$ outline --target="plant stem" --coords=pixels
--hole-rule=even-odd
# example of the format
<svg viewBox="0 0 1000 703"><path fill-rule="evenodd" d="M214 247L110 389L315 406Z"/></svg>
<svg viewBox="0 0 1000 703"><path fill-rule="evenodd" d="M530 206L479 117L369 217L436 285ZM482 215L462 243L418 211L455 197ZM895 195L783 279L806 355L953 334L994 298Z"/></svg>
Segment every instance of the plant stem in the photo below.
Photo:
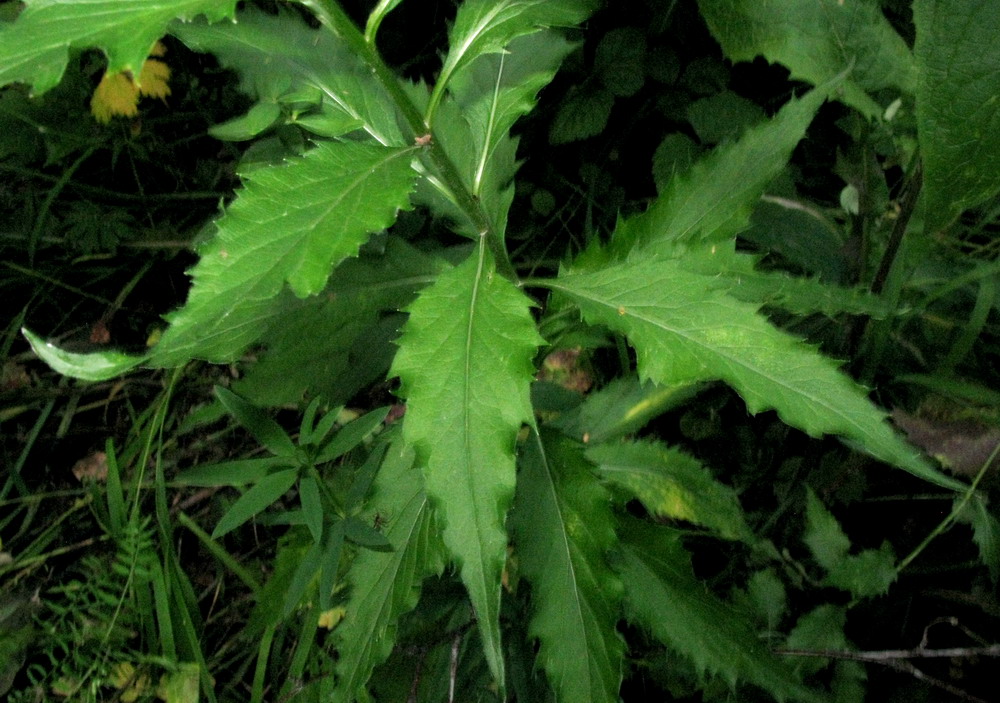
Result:
<svg viewBox="0 0 1000 703"><path fill-rule="evenodd" d="M432 134L431 125L426 123L423 116L400 85L396 75L385 63L373 44L369 42L335 0L305 0L304 4L316 11L318 18L366 64L380 84L396 105L411 132L410 138L416 140ZM480 238L484 239L493 256L499 273L519 285L517 276L508 256L501 232L497 231L483 210L478 199L464 183L457 168L447 153L432 137L423 148L425 153L440 175L449 194L455 198L456 205L465 213Z"/></svg>

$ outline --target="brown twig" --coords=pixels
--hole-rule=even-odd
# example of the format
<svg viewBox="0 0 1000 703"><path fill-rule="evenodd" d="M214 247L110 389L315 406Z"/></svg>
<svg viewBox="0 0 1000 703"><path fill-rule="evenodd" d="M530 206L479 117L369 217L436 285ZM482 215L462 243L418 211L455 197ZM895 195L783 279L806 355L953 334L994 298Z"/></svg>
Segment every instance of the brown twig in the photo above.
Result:
<svg viewBox="0 0 1000 703"><path fill-rule="evenodd" d="M859 651L831 650L779 649L773 650L776 655L814 657L875 663L908 674L921 681L972 703L989 703L989 701L973 695L943 680L930 676L912 664L908 659L929 658L956 658L980 656L993 657L1000 657L1000 643L982 647L964 647L929 649L922 646L913 649L901 650Z"/></svg>

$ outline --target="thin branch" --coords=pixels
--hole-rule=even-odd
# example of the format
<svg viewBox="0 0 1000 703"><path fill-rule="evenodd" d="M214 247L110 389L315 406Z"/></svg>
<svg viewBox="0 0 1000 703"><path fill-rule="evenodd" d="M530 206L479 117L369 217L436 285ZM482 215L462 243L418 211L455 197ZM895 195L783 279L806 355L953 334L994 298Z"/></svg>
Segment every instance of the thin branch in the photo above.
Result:
<svg viewBox="0 0 1000 703"><path fill-rule="evenodd" d="M815 657L881 663L900 660L924 658L1000 657L1000 644L994 644L983 647L963 647L932 649L918 647L913 649L866 651L787 649L777 649L773 650L775 654L790 656Z"/></svg>

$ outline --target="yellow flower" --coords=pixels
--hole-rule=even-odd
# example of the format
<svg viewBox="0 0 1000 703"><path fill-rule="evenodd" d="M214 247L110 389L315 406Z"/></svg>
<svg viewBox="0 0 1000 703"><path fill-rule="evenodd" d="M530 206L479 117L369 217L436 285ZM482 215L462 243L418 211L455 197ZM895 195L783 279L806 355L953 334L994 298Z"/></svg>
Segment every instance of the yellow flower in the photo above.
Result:
<svg viewBox="0 0 1000 703"><path fill-rule="evenodd" d="M151 51L151 57L144 62L139 75L138 84L130 71L110 73L106 72L91 99L91 112L98 121L106 124L116 115L132 117L138 113L137 105L140 96L156 97L164 100L171 92L168 84L170 69L164 62L152 57L163 57L166 48L157 41Z"/></svg>

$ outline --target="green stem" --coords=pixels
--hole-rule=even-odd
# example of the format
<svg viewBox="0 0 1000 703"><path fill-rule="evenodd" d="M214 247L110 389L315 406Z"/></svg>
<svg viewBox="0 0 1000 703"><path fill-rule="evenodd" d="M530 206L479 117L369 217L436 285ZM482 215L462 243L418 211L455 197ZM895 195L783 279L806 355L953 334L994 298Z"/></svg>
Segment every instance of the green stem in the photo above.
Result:
<svg viewBox="0 0 1000 703"><path fill-rule="evenodd" d="M411 133L410 138L416 140L432 134L431 127L400 85L394 72L385 64L373 43L369 42L335 0L305 0L304 4L313 9L322 23L326 26L358 57L366 64L380 84L396 105ZM424 152L439 174L448 192L454 199L456 204L468 217L479 236L484 239L494 258L499 273L519 285L517 276L508 256L502 234L492 224L482 208L479 201L464 183L457 168L445 150L432 138L424 147Z"/></svg>
<svg viewBox="0 0 1000 703"><path fill-rule="evenodd" d="M224 549L216 541L185 513L181 511L176 514L178 523L185 527L195 535L210 554L226 567L256 595L261 590L261 585L248 570L244 569L239 562Z"/></svg>
<svg viewBox="0 0 1000 703"><path fill-rule="evenodd" d="M76 171L90 155L98 148L93 146L84 151L63 173L48 194L42 204L30 236L28 251L29 265L33 265L38 239L47 220L49 212L54 201L66 186Z"/></svg>
<svg viewBox="0 0 1000 703"><path fill-rule="evenodd" d="M982 479L1000 452L1000 444L998 444L984 463L972 483L956 503L951 511L921 543L908 555L900 562L897 568L897 573L902 572L909 564L913 562L932 541L948 529L955 521L975 493Z"/></svg>

